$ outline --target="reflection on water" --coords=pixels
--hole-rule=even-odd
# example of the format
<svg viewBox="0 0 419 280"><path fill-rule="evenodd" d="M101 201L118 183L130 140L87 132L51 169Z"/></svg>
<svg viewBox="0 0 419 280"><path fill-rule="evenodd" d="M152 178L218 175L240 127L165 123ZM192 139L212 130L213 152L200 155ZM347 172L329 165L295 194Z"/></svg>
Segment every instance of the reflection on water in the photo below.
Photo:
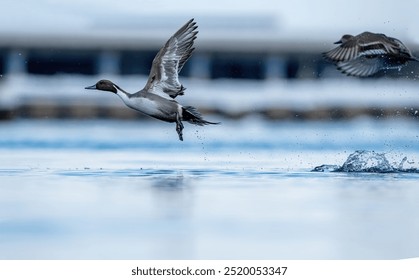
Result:
<svg viewBox="0 0 419 280"><path fill-rule="evenodd" d="M102 122L25 122L1 124L2 138L0 142L0 259L372 259L395 259L419 256L419 221L416 217L419 210L417 181L419 174L395 172L383 173L311 172L313 167L325 163L340 165L350 158L369 164L368 156L385 156L388 165L409 168L418 160L418 146L410 123L329 123L267 123L247 121L245 125L224 123L224 129L237 132L229 135L220 129L199 131L199 138L191 135L186 143L172 142L172 127L156 126L146 124L137 130L133 123ZM159 138L159 149L151 142ZM379 153L368 152L371 146Z"/></svg>
<svg viewBox="0 0 419 280"><path fill-rule="evenodd" d="M153 182L153 187L163 190L172 191L177 191L181 189L182 188L186 187L186 183L183 176L182 175L178 175L176 176L171 176L162 178L154 179Z"/></svg>

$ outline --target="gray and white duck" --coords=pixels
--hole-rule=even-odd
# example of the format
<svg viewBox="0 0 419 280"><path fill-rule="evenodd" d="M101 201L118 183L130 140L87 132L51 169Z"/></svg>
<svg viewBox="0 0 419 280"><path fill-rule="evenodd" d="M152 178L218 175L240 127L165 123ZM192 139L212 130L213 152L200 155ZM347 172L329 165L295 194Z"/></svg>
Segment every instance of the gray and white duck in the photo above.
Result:
<svg viewBox="0 0 419 280"><path fill-rule="evenodd" d="M192 18L174 34L158 52L153 61L147 83L143 89L135 93L130 94L114 83L108 80L100 80L95 85L84 88L112 92L119 96L127 106L144 114L166 122L175 122L179 140L183 141L183 125L182 121L201 126L211 124L220 124L204 120L196 108L189 106L183 106L174 99L179 95L184 95L185 88L179 81L179 73L194 50L193 45L198 33L196 22Z"/></svg>

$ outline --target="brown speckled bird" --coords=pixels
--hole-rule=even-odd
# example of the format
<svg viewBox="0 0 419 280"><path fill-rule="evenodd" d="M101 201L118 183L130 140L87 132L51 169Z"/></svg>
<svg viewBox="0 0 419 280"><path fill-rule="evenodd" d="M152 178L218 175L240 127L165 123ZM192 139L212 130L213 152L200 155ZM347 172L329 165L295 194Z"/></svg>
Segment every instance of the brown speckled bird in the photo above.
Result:
<svg viewBox="0 0 419 280"><path fill-rule="evenodd" d="M381 70L389 69L400 68L410 61L419 61L412 54L408 48L399 40L395 38L389 37L383 34L367 32L355 36L349 35L345 35L338 41L334 43L341 45L327 52L323 53L323 57L330 62L335 63L337 67L341 72L351 76L366 77L374 74Z"/></svg>

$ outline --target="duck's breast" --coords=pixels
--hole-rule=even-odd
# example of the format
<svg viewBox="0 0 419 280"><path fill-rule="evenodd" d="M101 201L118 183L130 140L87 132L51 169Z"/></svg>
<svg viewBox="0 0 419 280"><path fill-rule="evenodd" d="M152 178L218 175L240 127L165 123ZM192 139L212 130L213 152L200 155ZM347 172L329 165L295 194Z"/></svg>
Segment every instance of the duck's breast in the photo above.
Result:
<svg viewBox="0 0 419 280"><path fill-rule="evenodd" d="M131 98L127 100L126 105L131 108L158 119L166 121L176 121L176 114L178 111L179 104L175 101L170 100L156 96L152 96L151 98L147 97L137 97Z"/></svg>

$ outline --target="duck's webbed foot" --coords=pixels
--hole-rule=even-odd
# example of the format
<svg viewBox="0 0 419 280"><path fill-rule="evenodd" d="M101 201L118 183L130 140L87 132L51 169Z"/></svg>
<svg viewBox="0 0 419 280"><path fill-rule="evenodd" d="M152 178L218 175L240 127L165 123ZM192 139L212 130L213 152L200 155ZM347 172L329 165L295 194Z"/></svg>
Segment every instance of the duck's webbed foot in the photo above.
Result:
<svg viewBox="0 0 419 280"><path fill-rule="evenodd" d="M175 98L179 95L184 95L184 92L186 89L182 84L178 90L169 90L165 91L164 89L164 91L169 94L170 97L174 99Z"/></svg>
<svg viewBox="0 0 419 280"><path fill-rule="evenodd" d="M182 132L184 127L180 119L179 113L178 115L177 113L176 120L176 130L178 134L180 142L181 141L183 141L183 132Z"/></svg>

